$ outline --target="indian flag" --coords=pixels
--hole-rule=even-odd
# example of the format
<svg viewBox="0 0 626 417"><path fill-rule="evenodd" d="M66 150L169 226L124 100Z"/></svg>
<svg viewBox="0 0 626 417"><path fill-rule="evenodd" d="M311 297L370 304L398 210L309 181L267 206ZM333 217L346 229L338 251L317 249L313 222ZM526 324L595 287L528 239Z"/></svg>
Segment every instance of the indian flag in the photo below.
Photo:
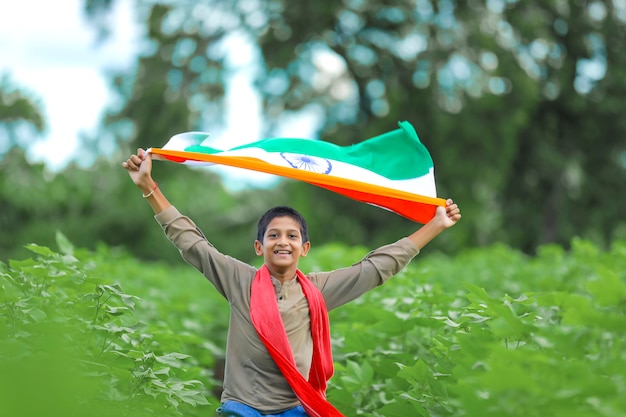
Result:
<svg viewBox="0 0 626 417"><path fill-rule="evenodd" d="M350 146L341 146L319 140L288 138L276 138L266 139L226 150L221 150L206 146L208 133L190 132L174 135L163 148L153 148L149 150L155 159L164 159L179 163L192 164L219 164L273 174L298 180L327 189L358 201L381 207L418 222L425 223L433 217L437 206L445 206L445 200L436 197L433 161L426 147L421 143L415 130L411 124L405 121L398 124L400 128Z"/></svg>

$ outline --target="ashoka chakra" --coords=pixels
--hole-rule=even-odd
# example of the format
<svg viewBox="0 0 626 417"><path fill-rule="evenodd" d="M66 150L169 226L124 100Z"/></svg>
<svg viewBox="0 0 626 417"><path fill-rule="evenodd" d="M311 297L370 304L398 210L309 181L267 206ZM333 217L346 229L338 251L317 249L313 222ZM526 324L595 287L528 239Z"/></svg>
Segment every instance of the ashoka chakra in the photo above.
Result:
<svg viewBox="0 0 626 417"><path fill-rule="evenodd" d="M332 165L330 161L324 158L300 154L280 152L280 155L288 162L291 167L318 173L327 174L332 170Z"/></svg>

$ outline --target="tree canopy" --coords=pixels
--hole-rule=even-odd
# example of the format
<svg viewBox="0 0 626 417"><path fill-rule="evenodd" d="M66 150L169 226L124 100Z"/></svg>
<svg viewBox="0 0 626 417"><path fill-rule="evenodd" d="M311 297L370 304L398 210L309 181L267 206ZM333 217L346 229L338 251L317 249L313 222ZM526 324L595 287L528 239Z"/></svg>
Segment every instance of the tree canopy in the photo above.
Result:
<svg viewBox="0 0 626 417"><path fill-rule="evenodd" d="M399 120L410 120L433 156L440 197L451 197L461 205L465 218L453 235L442 236L437 247L450 251L500 240L531 254L541 243L552 242L567 245L574 236L584 236L602 244L626 235L626 224L619 212L626 204L626 193L619 192L626 177L626 119L623 106L626 99L626 50L618 40L626 38L626 6L621 1L539 0L471 0L466 2L418 0L359 0L303 2L296 3L283 0L207 0L191 2L175 1L134 3L146 38L132 73L117 73L110 82L124 105L109 110L95 144L115 141L122 154L135 148L153 146L178 132L219 127L228 104L224 99L235 71L231 58L239 41L250 45L252 70L263 105L263 135L269 137L296 114L310 114L318 121L318 138L342 145L352 144L394 128ZM392 214L307 185L285 181L273 190L250 190L258 201L273 201L278 196L307 214L314 240L379 244L405 235L412 224ZM257 206L237 195L226 204L212 206L215 177L198 174L195 180L209 190L193 196L175 190L174 203L187 204L195 197L206 203L206 217L214 219L213 209L224 208L240 215L240 225L257 216ZM114 29L103 17L116 0L85 0L85 11L102 35ZM161 164L159 176L170 178L182 175L180 169Z"/></svg>

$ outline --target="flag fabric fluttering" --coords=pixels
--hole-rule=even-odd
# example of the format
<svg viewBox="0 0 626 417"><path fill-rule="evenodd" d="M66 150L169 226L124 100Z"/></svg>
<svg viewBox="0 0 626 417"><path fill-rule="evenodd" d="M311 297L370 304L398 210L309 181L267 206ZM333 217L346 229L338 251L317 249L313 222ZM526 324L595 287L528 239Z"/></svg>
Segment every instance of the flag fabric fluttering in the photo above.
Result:
<svg viewBox="0 0 626 417"><path fill-rule="evenodd" d="M192 164L219 164L267 173L298 180L324 188L355 200L384 208L419 223L426 223L433 217L437 206L445 206L445 199L437 198L436 192L433 161L428 151L419 139L415 130L409 122L402 121L397 129L350 146L341 146L320 140L285 138L266 139L225 150L216 149L205 145L209 134L200 132L190 132L174 135L163 148L149 149L155 159L164 159L179 163Z"/></svg>

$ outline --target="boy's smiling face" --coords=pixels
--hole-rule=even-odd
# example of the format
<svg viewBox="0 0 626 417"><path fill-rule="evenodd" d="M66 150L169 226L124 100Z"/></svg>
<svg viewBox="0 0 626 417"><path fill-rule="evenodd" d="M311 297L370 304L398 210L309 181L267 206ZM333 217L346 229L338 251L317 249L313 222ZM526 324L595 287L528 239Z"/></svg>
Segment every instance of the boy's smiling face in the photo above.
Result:
<svg viewBox="0 0 626 417"><path fill-rule="evenodd" d="M310 247L310 242L302 242L301 226L297 221L287 216L282 216L272 219L264 233L262 242L256 240L254 244L256 254L264 257L265 264L276 278L280 277L275 275L293 274L289 279L295 276L295 268L296 270L300 256L306 256Z"/></svg>

